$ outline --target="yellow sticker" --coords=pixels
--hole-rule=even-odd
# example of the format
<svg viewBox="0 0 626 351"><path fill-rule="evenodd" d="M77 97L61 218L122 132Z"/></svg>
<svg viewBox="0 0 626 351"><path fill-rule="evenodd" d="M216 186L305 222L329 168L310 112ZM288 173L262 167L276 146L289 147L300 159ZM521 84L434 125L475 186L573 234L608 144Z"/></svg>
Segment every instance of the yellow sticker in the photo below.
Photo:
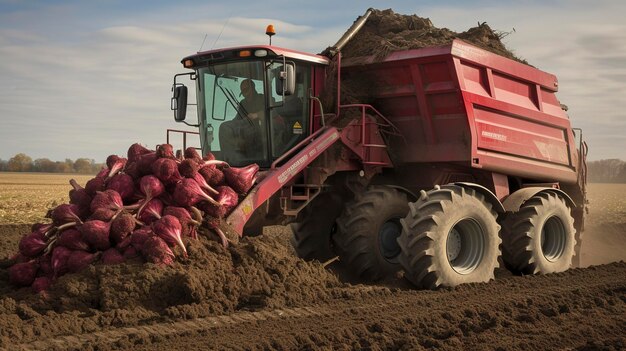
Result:
<svg viewBox="0 0 626 351"><path fill-rule="evenodd" d="M293 126L292 131L293 134L303 134L303 132L302 125L297 121L296 121Z"/></svg>
<svg viewBox="0 0 626 351"><path fill-rule="evenodd" d="M244 204L243 208L242 209L242 210L244 214L244 215L248 215L249 214L252 212L252 206L249 204Z"/></svg>

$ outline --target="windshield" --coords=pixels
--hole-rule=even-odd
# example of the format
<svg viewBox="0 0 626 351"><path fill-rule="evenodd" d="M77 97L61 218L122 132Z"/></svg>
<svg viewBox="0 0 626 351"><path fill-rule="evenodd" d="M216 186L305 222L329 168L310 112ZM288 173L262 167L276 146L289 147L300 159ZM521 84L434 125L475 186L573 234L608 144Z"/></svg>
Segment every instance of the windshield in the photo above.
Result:
<svg viewBox="0 0 626 351"><path fill-rule="evenodd" d="M286 97L283 102L282 87L278 79L284 61L243 61L217 64L198 70L198 107L200 127L200 135L203 153L210 151L219 159L225 160L234 166L244 166L255 162L262 167L268 167L270 163L303 138L308 114L308 105L303 93L308 82L308 70L304 69L296 75L297 94Z"/></svg>

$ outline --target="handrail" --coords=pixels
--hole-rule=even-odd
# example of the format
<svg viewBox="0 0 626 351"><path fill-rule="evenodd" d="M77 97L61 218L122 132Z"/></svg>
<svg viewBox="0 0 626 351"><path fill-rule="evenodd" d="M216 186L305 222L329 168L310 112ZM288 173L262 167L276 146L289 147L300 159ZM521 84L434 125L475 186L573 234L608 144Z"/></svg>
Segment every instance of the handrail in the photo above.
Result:
<svg viewBox="0 0 626 351"><path fill-rule="evenodd" d="M170 132L175 133L181 133L183 136L183 149L184 151L187 147L187 134L191 134L198 135L201 133L195 131L191 131L172 129L167 129L166 132L166 143L170 145Z"/></svg>
<svg viewBox="0 0 626 351"><path fill-rule="evenodd" d="M370 146L365 143L365 137L366 133L365 128L365 122L366 110L372 110L375 114L375 116L383 120L388 126L392 128L395 134L401 136L404 140L404 135L400 131L394 124L375 108L371 105L367 104L348 104L340 106L343 108L361 108L361 139L363 146Z"/></svg>

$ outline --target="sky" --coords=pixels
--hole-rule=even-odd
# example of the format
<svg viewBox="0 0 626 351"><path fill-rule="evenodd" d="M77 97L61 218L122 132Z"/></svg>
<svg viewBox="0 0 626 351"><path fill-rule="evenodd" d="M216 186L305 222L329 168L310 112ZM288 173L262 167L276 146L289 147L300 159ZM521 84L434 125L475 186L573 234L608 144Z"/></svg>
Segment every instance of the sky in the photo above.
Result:
<svg viewBox="0 0 626 351"><path fill-rule="evenodd" d="M152 147L165 141L166 129L193 129L174 122L170 108L171 86L174 74L185 72L179 60L200 50L251 44L266 44L265 25L272 23L276 29L273 45L316 53L335 43L356 18L371 7L430 18L435 26L462 31L485 21L494 29L512 33L503 40L516 54L542 70L555 74L559 80L558 98L567 105L573 126L582 128L590 149L588 159L626 158L626 20L626 1L535 0L463 1L458 0L368 1L334 1L322 0L302 2L281 0L267 1L234 0L220 2L212 1L45 0L0 0L0 159L7 160L18 153L25 153L33 158L47 158L54 160L89 158L102 163L109 154L125 155L128 146L136 142Z"/></svg>

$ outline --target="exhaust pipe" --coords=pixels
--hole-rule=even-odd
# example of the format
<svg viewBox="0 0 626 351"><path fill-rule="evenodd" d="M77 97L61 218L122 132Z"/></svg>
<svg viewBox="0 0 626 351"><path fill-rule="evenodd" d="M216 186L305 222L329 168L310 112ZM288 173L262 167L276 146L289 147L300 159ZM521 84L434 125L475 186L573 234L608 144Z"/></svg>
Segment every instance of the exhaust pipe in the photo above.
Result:
<svg viewBox="0 0 626 351"><path fill-rule="evenodd" d="M358 32L363 26L373 11L373 9L369 8L364 15L360 16L344 34L337 42L334 46L329 47L320 54L330 58L334 57Z"/></svg>

